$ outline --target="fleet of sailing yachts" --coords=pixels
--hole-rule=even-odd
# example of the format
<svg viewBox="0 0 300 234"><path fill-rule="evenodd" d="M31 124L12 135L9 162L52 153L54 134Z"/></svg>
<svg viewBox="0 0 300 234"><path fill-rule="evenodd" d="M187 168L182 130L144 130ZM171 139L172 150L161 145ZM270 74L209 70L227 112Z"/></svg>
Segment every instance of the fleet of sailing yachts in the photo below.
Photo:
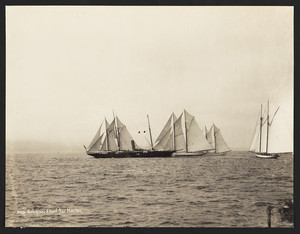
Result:
<svg viewBox="0 0 300 234"><path fill-rule="evenodd" d="M172 113L153 145L149 116L147 116L149 129L150 143L150 149L143 149L138 146L124 124L120 121L118 117L114 117L113 121L109 124L105 118L103 131L102 129L103 122L88 147L84 147L88 155L98 158L123 157L189 157L205 155L224 155L231 150L226 143L218 127L214 123L208 132L206 126L202 132L194 116L193 116L185 110L178 118ZM269 101L263 115L262 106L256 126L253 139L249 151L254 153L255 156L261 158L277 158L280 153L288 153L293 152L292 145L285 138L280 140L280 136L283 136L283 129L279 119L274 117L278 113L279 107L277 108L272 117L270 116Z"/></svg>
<svg viewBox="0 0 300 234"><path fill-rule="evenodd" d="M105 118L104 123L104 129L102 132L102 123L92 141L87 148L84 146L87 154L96 158L106 158L143 157L169 157L173 156L180 157L188 157L205 155L225 155L230 149L226 143L219 129L213 124L208 132L205 126L204 133L202 132L195 118L185 110L177 119L173 112L153 145L149 116L147 116L148 122L150 141L150 149L143 149L138 146L124 124L120 121L118 117L114 117L113 121L109 124ZM184 126L182 128L182 122L184 122Z"/></svg>

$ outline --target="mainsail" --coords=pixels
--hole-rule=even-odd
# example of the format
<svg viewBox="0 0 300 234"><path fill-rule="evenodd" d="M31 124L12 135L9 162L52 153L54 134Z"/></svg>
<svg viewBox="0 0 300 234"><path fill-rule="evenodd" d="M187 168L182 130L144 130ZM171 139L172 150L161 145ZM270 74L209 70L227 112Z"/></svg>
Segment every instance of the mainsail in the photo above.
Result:
<svg viewBox="0 0 300 234"><path fill-rule="evenodd" d="M172 139L172 133L171 135L172 129L172 127L170 127L162 137L161 139L154 147L155 150L171 150L172 145L170 145L170 139Z"/></svg>
<svg viewBox="0 0 300 234"><path fill-rule="evenodd" d="M169 129L171 130L168 139L165 149L172 150L181 151L185 149L185 145L184 134L183 134L181 122L182 122L182 113L178 119L176 118L175 122L174 122L172 127Z"/></svg>
<svg viewBox="0 0 300 234"><path fill-rule="evenodd" d="M181 122L182 122L182 113L179 118L175 118L177 117L172 113L166 124L163 129L156 141L157 143L154 148L154 149L159 150L174 150L179 151L185 149L185 145L184 134L183 134Z"/></svg>
<svg viewBox="0 0 300 234"><path fill-rule="evenodd" d="M111 123L106 130L107 132L108 149L108 150L113 151L117 151L118 149L118 147L116 141L117 137L115 131L115 118Z"/></svg>
<svg viewBox="0 0 300 234"><path fill-rule="evenodd" d="M100 151L108 151L107 140L106 136L104 140L101 148Z"/></svg>
<svg viewBox="0 0 300 234"><path fill-rule="evenodd" d="M210 129L206 135L206 138L208 142L213 148L213 149L215 148L215 144L214 131L214 125L212 125Z"/></svg>
<svg viewBox="0 0 300 234"><path fill-rule="evenodd" d="M184 111L185 123L187 124L187 128L188 126L191 122L193 119L195 117L190 114L185 110Z"/></svg>
<svg viewBox="0 0 300 234"><path fill-rule="evenodd" d="M231 151L231 150L226 143L221 133L219 128L217 128L214 124L215 136L215 149L216 153L226 152Z"/></svg>
<svg viewBox="0 0 300 234"><path fill-rule="evenodd" d="M175 122L177 118L176 117L174 114L175 113L172 113L168 120L163 129L158 137L155 142L159 142L165 135L166 133L172 125L172 117L174 122Z"/></svg>
<svg viewBox="0 0 300 234"><path fill-rule="evenodd" d="M208 142L204 136L194 116L190 115L185 109L184 111L185 115L186 127L186 151L188 152L199 151L203 151L213 149L213 148Z"/></svg>
<svg viewBox="0 0 300 234"><path fill-rule="evenodd" d="M227 152L232 150L228 147L228 146L223 137L219 128L217 128L215 124L213 124L210 129L208 133L207 134L207 138L208 142L212 147L216 153L222 153Z"/></svg>
<svg viewBox="0 0 300 234"><path fill-rule="evenodd" d="M205 136L207 140L207 134L208 132L206 126L205 127L204 132L205 130Z"/></svg>
<svg viewBox="0 0 300 234"><path fill-rule="evenodd" d="M174 148L174 133L171 131L173 130L171 130L169 138L165 147L166 150L173 150Z"/></svg>
<svg viewBox="0 0 300 234"><path fill-rule="evenodd" d="M131 143L133 139L126 127L119 119L120 118L116 117L117 123L117 128L119 140L119 146L120 150L132 150L132 146ZM140 148L136 145L135 143L135 147L138 148Z"/></svg>
<svg viewBox="0 0 300 234"><path fill-rule="evenodd" d="M175 138L174 136L175 147L173 149L177 151L180 151L185 149L185 145L184 134L182 128L182 123L181 125L182 119L182 113L179 118L178 118L174 124L174 132Z"/></svg>

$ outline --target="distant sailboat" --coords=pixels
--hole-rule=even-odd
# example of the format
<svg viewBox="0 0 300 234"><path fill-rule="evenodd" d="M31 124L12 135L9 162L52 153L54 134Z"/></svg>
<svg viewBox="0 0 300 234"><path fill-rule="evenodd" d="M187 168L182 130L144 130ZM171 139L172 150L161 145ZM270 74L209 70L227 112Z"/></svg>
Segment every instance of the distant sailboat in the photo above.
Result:
<svg viewBox="0 0 300 234"><path fill-rule="evenodd" d="M215 124L213 124L208 132L205 126L205 134L206 138L211 145L212 145L214 149L209 151L208 150L207 156L222 155L226 155L227 152L231 151L224 139L219 128L216 127Z"/></svg>
<svg viewBox="0 0 300 234"><path fill-rule="evenodd" d="M115 158L138 157L171 157L174 151L167 151L169 150L162 151L146 150L142 149L136 144L131 135L124 124L120 121L118 117L114 117L114 118L110 125L105 118L105 130L101 135L101 130L103 123L100 126L88 148L84 146L87 154L96 158L109 158L113 157ZM149 123L149 130L151 135L150 122ZM152 143L152 137L151 140Z"/></svg>
<svg viewBox="0 0 300 234"><path fill-rule="evenodd" d="M190 115L185 109L184 113L177 119L173 113L170 117L158 138L156 141L157 143L155 147L153 147L157 149L174 150L173 156L182 156L186 157L195 156L200 156L204 154L213 147L208 143L198 125L196 120L194 116ZM184 120L185 138L182 126L182 118L184 115Z"/></svg>
<svg viewBox="0 0 300 234"><path fill-rule="evenodd" d="M279 153L291 152L291 150L286 148L280 147L281 142L278 142L278 138L276 135L276 131L272 131L276 129L276 125L272 125L273 123L274 118L277 113L279 109L279 107L278 106L270 122L269 107L269 102L268 100L267 111L265 118L262 113L262 104L259 118L256 124L255 132L254 135L250 148L250 152L254 152L255 156L259 157L260 158L275 158L279 157Z"/></svg>

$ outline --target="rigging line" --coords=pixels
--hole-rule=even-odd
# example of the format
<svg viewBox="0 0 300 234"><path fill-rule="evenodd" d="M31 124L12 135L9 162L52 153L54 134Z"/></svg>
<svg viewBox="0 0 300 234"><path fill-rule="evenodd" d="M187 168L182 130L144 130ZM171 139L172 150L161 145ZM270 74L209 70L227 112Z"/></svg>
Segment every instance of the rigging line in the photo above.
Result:
<svg viewBox="0 0 300 234"><path fill-rule="evenodd" d="M260 113L259 111L257 117L258 115L257 120L252 136L253 136L252 139L252 143L254 139L254 137L255 137L258 124L258 123L260 119Z"/></svg>
<svg viewBox="0 0 300 234"><path fill-rule="evenodd" d="M268 116L262 124L262 126L265 124L268 119Z"/></svg>
<svg viewBox="0 0 300 234"><path fill-rule="evenodd" d="M270 127L272 123L274 119L274 118L280 107L279 106L273 116L273 117L271 121L269 124Z"/></svg>
<svg viewBox="0 0 300 234"><path fill-rule="evenodd" d="M170 127L166 133L165 133L161 139L161 140L158 141L154 147L154 148L159 145L166 136L168 136L166 137L171 137L172 133L170 130L173 130L172 129L172 127ZM170 132L169 136L166 134L170 131Z"/></svg>
<svg viewBox="0 0 300 234"><path fill-rule="evenodd" d="M118 128L119 130L119 132L121 132L123 128L127 127L124 125L123 126Z"/></svg>
<svg viewBox="0 0 300 234"><path fill-rule="evenodd" d="M162 139L166 137L164 136L167 136L167 134L171 129L172 130L172 125L166 132L163 136ZM171 130L170 135L172 134L172 132ZM160 139L159 143L161 141Z"/></svg>
<svg viewBox="0 0 300 234"><path fill-rule="evenodd" d="M163 130L162 130L157 138L154 143L155 144L161 140L158 140L158 139L160 135L163 131L169 121L172 116L172 113L171 115L163 128ZM164 137L164 136L165 135L161 136ZM156 132L157 132L157 131L156 130Z"/></svg>
<svg viewBox="0 0 300 234"><path fill-rule="evenodd" d="M187 128L187 130L189 130L191 125L195 118L194 115L193 117L189 122Z"/></svg>
<svg viewBox="0 0 300 234"><path fill-rule="evenodd" d="M268 115L262 124L263 127L264 125L267 121L269 118L270 120L270 116ZM267 111L267 106L264 111L264 114L261 116L265 116L265 114Z"/></svg>
<svg viewBox="0 0 300 234"><path fill-rule="evenodd" d="M258 112L256 125L258 125L258 124L260 120L260 112Z"/></svg>
<svg viewBox="0 0 300 234"><path fill-rule="evenodd" d="M146 140L149 145L150 147L151 145L147 138L145 137Z"/></svg>

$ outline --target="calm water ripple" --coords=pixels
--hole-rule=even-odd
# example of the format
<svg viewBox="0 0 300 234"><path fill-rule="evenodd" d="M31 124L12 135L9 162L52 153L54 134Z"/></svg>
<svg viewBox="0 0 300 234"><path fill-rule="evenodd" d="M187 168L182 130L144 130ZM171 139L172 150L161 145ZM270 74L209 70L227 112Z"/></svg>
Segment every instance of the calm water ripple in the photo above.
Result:
<svg viewBox="0 0 300 234"><path fill-rule="evenodd" d="M153 158L97 159L81 154L28 154L6 155L6 226L23 227L62 227L66 226L73 227L267 227L266 209L269 204L275 206L272 218L272 227L292 227L294 224L281 221L278 211L284 200L293 197L293 160L291 155L283 155L277 159L267 160L256 158L249 152L231 152L225 156L206 156L190 158Z"/></svg>

